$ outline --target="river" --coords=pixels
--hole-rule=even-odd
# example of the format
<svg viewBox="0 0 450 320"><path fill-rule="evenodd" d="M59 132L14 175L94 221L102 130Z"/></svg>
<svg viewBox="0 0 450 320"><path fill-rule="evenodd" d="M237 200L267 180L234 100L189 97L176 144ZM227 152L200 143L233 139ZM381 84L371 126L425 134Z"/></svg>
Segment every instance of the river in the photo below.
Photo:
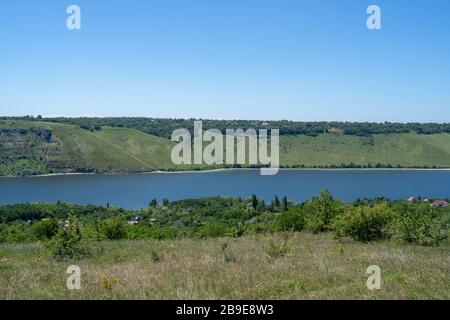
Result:
<svg viewBox="0 0 450 320"><path fill-rule="evenodd" d="M245 197L255 194L266 201L270 201L274 195L285 196L294 201L306 200L324 189L329 189L334 196L346 201L362 198L385 197L392 199L404 199L411 196L436 197L450 197L450 171L445 170L310 170L281 170L276 176L261 176L258 170L229 170L210 172L166 173L99 175L61 175L34 177L0 178L0 204L7 204L42 201L53 202L60 200L83 204L105 205L109 203L129 209L147 207L150 200L166 198L173 200L220 195L224 196Z"/></svg>

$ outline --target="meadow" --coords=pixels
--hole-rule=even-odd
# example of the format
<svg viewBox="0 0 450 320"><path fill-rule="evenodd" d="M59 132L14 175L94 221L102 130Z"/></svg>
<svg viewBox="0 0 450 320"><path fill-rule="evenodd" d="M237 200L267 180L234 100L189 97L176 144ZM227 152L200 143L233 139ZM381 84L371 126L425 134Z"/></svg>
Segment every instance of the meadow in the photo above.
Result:
<svg viewBox="0 0 450 320"><path fill-rule="evenodd" d="M287 232L281 233L252 235L235 238L224 237L203 239L141 240L102 241L93 244L94 255L80 260L59 262L54 260L44 244L0 244L0 299L446 299L450 299L450 263L449 246L425 247L414 245L401 245L388 241L361 243L346 240L337 242L330 233L316 234L305 232ZM81 270L81 290L69 290L66 286L66 269L71 264L77 264ZM381 266L381 290L369 290L366 286L368 275L365 270L371 265Z"/></svg>
<svg viewBox="0 0 450 320"><path fill-rule="evenodd" d="M381 199L363 200L347 203L334 199L327 190L309 200L295 205L284 196L280 202L277 197L268 205L254 195L249 200L217 197L169 202L152 200L147 208L131 211L115 207L82 206L61 202L54 204L39 203L0 206L0 299L450 299L450 244L449 239L450 209L446 200L418 200L413 203ZM72 264L81 267L81 290L70 290L66 288L67 268ZM369 290L366 286L368 266L380 266L382 284L380 290Z"/></svg>

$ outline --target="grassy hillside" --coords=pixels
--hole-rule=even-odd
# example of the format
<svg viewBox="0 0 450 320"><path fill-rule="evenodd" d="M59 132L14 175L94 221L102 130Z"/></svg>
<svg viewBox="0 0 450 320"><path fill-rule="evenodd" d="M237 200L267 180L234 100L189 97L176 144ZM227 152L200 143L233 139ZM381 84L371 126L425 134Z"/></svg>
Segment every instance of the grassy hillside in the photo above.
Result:
<svg viewBox="0 0 450 320"><path fill-rule="evenodd" d="M171 163L170 154L173 143L166 139L158 137L133 129L104 127L100 130L92 131L83 129L76 125L35 121L13 120L1 120L0 125L0 175L37 174L56 172L135 172L150 171L158 169L187 169L193 166L176 167ZM402 133L398 134L376 134L366 137L337 134L323 134L313 137L304 135L280 136L280 160L282 166L297 167L301 166L310 167L368 166L419 167L450 167L450 134L445 133L429 135L421 135L414 133ZM51 137L48 141L41 137L38 132L30 131L30 127L51 130ZM21 128L29 131L20 132Z"/></svg>
<svg viewBox="0 0 450 320"><path fill-rule="evenodd" d="M449 263L448 246L438 247L403 246L388 242L378 242L367 244L352 242L337 243L330 234L291 233L283 234L247 236L240 238L185 239L159 241L155 240L108 241L95 244L97 255L78 261L55 262L43 244L0 244L0 299L450 299L448 273ZM66 268L73 263L81 268L81 290L67 290L66 285ZM366 270L369 265L378 265L381 269L382 281L380 290L368 290L366 286L367 277ZM283 243L285 236L289 238L289 249L285 256L275 258L267 255L272 243Z"/></svg>
<svg viewBox="0 0 450 320"><path fill-rule="evenodd" d="M366 137L326 134L313 137L303 135L291 136L281 136L280 141L280 155L282 164L291 166L301 164L308 166L329 166L343 164L370 165L374 166L378 163L385 165L408 167L423 167L427 166L450 167L450 134L419 135L414 133L403 133L401 134L379 134Z"/></svg>
<svg viewBox="0 0 450 320"><path fill-rule="evenodd" d="M170 152L173 142L132 129L103 127L101 131L90 131L82 129L78 126L72 125L42 122L14 121L0 121L0 128L6 128L15 129L36 127L49 129L52 133L52 144L41 143L41 148L35 151L43 158L43 163L48 163L47 172L72 171L117 172L129 172L152 171L170 162ZM15 174L20 169L10 171ZM51 149L55 152L47 152Z"/></svg>

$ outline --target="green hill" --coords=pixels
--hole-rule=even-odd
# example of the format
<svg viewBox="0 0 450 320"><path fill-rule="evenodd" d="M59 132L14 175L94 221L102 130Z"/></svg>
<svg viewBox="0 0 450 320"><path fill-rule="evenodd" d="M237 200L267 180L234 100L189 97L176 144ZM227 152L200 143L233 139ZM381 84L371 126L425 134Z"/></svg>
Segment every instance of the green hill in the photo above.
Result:
<svg viewBox="0 0 450 320"><path fill-rule="evenodd" d="M414 133L404 133L400 134L377 134L366 137L347 135L324 134L313 137L303 135L289 136L281 136L280 141L280 162L284 165L295 166L302 163L305 167L319 166L339 166L343 164L351 167L360 166L374 166L413 167L450 167L450 134L421 135Z"/></svg>
<svg viewBox="0 0 450 320"><path fill-rule="evenodd" d="M99 130L86 130L77 125L37 121L11 120L0 120L0 175L17 175L40 174L56 172L94 172L98 173L115 172L141 172L162 169L180 169L193 168L188 166L176 167L171 163L170 154L173 144L170 140L145 133L136 129L104 127ZM375 134L368 136L334 134L328 133L314 137L305 135L284 135L280 137L280 164L285 167L435 167L450 167L450 134L446 133L428 135L412 133L384 134Z"/></svg>
<svg viewBox="0 0 450 320"><path fill-rule="evenodd" d="M0 128L11 129L10 133L3 131L0 142L1 157L0 162L0 174L21 174L63 172L138 172L155 170L170 162L171 141L144 133L134 129L114 128L103 127L101 131L92 131L81 129L79 126L55 123L19 121L0 121ZM46 141L35 138L31 132L19 129L29 129L33 127L48 129L52 134L51 141ZM16 143L23 140L28 143Z"/></svg>

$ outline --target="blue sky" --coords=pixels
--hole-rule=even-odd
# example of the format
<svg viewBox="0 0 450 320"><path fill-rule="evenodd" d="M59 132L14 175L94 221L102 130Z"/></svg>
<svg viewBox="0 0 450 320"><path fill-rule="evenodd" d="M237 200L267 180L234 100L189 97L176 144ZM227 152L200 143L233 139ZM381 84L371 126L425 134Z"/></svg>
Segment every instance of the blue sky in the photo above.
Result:
<svg viewBox="0 0 450 320"><path fill-rule="evenodd" d="M427 122L450 122L450 0L389 0L291 0L128 0L76 0L70 1L38 0L0 1L0 115L127 116L216 118L235 119L262 119ZM382 12L382 30L371 31L366 28L366 8L371 4L380 5ZM81 7L81 30L69 31L66 27L66 9L71 3Z"/></svg>

